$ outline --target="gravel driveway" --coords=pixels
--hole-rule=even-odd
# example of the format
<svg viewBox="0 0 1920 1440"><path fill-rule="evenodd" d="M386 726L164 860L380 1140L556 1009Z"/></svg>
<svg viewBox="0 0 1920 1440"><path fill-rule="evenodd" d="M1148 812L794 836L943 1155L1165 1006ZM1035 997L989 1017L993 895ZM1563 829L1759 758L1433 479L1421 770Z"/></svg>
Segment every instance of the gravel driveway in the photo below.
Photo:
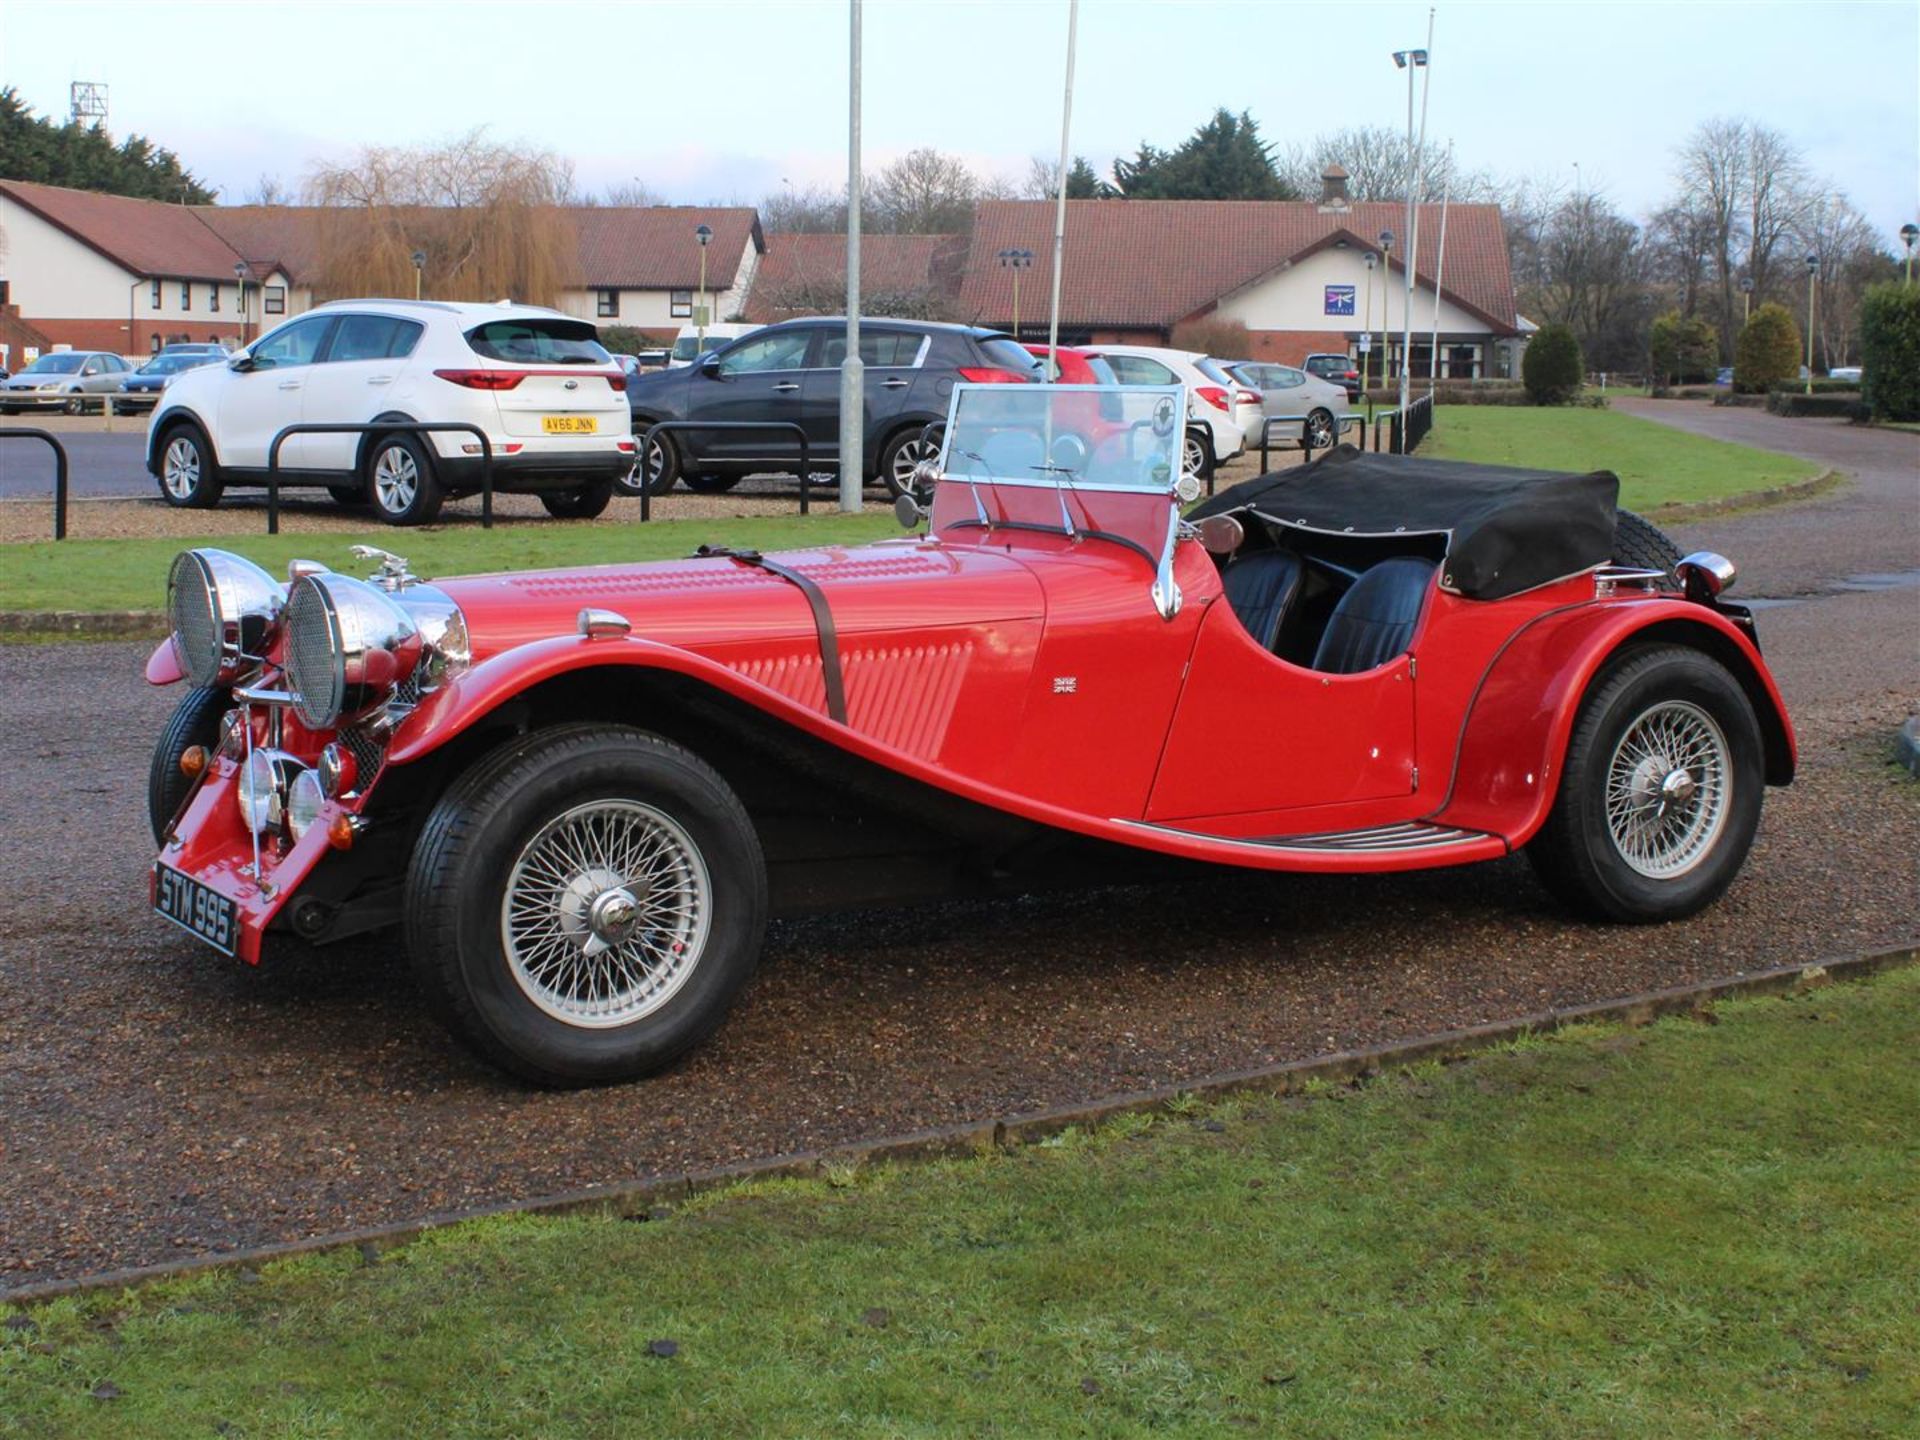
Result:
<svg viewBox="0 0 1920 1440"><path fill-rule="evenodd" d="M1887 945L1920 932L1920 791L1887 765L1892 729L1915 705L1914 589L1823 594L1766 612L1762 635L1795 712L1804 751L1799 782L1772 793L1749 869L1719 906L1689 922L1652 931L1571 924L1534 883L1524 860L1386 878L1226 877L1186 886L1127 887L1019 902L945 904L777 926L759 980L716 1040L668 1076L583 1094L528 1091L475 1064L425 1017L393 941L351 943L263 973L229 964L147 913L143 788L148 747L174 696L139 683L144 645L0 646L0 810L9 844L0 948L0 1288L67 1276L1056 1104L1733 972ZM1688 541L1718 543L1787 594L1800 574L1762 545L1818 556L1818 577L1920 568L1909 487L1866 481L1836 501L1688 527Z"/></svg>

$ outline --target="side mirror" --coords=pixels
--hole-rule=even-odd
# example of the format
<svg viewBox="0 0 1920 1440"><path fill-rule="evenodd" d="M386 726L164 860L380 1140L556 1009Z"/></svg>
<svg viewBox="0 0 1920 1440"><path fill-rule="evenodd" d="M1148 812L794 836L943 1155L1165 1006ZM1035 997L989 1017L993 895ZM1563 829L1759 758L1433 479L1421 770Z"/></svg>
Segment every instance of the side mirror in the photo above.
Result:
<svg viewBox="0 0 1920 1440"><path fill-rule="evenodd" d="M717 357L709 353L702 356L695 362L700 373L704 376L711 379L720 379L723 373L721 365Z"/></svg>
<svg viewBox="0 0 1920 1440"><path fill-rule="evenodd" d="M895 499L894 510L896 519L903 529L913 530L931 514L920 502L912 491L904 491Z"/></svg>
<svg viewBox="0 0 1920 1440"><path fill-rule="evenodd" d="M251 355L245 352L241 352L234 355L228 362L229 368L235 372L244 373L257 369L257 363Z"/></svg>

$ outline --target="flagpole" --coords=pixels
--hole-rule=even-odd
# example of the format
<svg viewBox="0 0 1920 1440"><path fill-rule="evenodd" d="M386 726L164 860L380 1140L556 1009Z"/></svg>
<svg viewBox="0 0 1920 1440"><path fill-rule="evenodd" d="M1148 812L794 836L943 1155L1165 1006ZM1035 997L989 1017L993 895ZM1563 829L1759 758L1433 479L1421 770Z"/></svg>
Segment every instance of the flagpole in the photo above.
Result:
<svg viewBox="0 0 1920 1440"><path fill-rule="evenodd" d="M1444 272L1444 259L1453 164L1453 143L1450 139L1448 147L1434 282L1433 327L1430 349L1430 397L1437 388L1438 354L1438 338L1440 327L1441 289Z"/></svg>
<svg viewBox="0 0 1920 1440"><path fill-rule="evenodd" d="M1070 128L1077 33L1077 0L1069 0L1069 19L1055 221L1048 343L1049 379L1058 374L1057 358L1070 140Z"/></svg>

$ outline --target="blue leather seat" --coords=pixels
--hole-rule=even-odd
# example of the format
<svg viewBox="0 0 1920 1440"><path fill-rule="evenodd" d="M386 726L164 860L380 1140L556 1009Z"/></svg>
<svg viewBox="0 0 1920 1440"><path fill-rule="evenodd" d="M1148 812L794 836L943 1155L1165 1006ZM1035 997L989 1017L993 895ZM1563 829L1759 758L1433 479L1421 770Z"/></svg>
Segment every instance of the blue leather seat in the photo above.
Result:
<svg viewBox="0 0 1920 1440"><path fill-rule="evenodd" d="M1268 550L1237 557L1226 568L1223 579L1224 591L1238 619L1257 644L1270 651L1274 649L1284 614L1298 591L1304 570L1297 556L1288 551Z"/></svg>
<svg viewBox="0 0 1920 1440"><path fill-rule="evenodd" d="M1368 568L1338 601L1322 637L1311 668L1335 674L1355 674L1378 667L1408 649L1436 568L1432 562L1414 557L1394 557Z"/></svg>

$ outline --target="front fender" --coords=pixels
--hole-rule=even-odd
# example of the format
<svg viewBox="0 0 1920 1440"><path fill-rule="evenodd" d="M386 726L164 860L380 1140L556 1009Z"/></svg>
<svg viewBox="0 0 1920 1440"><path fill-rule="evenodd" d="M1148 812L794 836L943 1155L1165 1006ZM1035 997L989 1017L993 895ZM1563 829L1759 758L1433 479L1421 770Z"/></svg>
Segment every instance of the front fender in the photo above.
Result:
<svg viewBox="0 0 1920 1440"><path fill-rule="evenodd" d="M1798 757L1792 727L1774 679L1749 637L1721 613L1686 600L1666 598L1584 606L1542 614L1515 636L1492 661L1464 717L1449 792L1432 819L1439 823L1502 834L1516 850L1543 826L1557 793L1564 757L1583 698L1602 667L1623 645L1641 640L1694 646L1717 658L1744 687L1761 726L1769 783L1789 784Z"/></svg>
<svg viewBox="0 0 1920 1440"><path fill-rule="evenodd" d="M388 758L391 764L406 764L438 750L517 695L569 671L618 666L659 670L692 676L814 734L830 738L848 748L886 753L824 715L745 677L729 667L686 650L637 637L622 638L562 636L518 646L477 665L429 696L397 729Z"/></svg>
<svg viewBox="0 0 1920 1440"><path fill-rule="evenodd" d="M147 683L154 686L164 686L176 683L186 676L173 637L169 636L158 644L146 663L144 677Z"/></svg>

